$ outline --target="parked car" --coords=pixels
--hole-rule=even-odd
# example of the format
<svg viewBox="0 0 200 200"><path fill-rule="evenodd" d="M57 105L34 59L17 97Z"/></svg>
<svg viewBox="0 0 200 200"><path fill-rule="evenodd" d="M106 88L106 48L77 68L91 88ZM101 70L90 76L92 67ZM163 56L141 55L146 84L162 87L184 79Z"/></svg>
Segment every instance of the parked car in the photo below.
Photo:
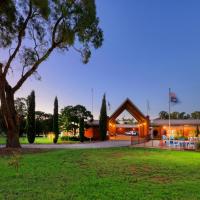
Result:
<svg viewBox="0 0 200 200"><path fill-rule="evenodd" d="M124 133L127 135L137 136L139 134L135 131L129 131Z"/></svg>

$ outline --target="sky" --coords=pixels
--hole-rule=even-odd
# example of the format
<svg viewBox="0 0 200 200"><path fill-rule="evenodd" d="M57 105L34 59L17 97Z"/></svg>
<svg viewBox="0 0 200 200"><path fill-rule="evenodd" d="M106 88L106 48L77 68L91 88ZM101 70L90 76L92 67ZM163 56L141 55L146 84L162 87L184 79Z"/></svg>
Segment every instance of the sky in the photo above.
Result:
<svg viewBox="0 0 200 200"><path fill-rule="evenodd" d="M131 99L136 106L145 114L147 113L146 105L147 99L150 104L150 114L151 118L155 118L161 110L168 110L168 88L170 87L177 95L181 103L172 107L172 111L184 111L189 113L200 109L200 11L199 13L200 4L199 0L107 0L96 0L97 14L100 19L100 25L104 32L104 42L101 48L93 51L91 61L86 65L82 64L80 55L76 52L72 50L65 54L55 51L45 63L42 63L38 72L41 76L42 80L38 81L33 77L27 81L17 94L19 97L26 96L34 89L36 93L36 109L52 113L53 109L53 103L55 96L58 96L59 104L60 108L69 105L83 104L88 110L92 110L92 87L94 92L94 115L98 120L103 93L106 93L106 96L111 105L111 110L108 109L108 115L112 114L117 108L127 97Z"/></svg>

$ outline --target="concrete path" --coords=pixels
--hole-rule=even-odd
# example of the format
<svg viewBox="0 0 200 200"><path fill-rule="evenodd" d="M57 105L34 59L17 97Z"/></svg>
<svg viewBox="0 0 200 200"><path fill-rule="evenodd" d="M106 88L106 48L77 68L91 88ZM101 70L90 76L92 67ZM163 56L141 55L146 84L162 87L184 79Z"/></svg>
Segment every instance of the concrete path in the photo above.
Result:
<svg viewBox="0 0 200 200"><path fill-rule="evenodd" d="M135 147L151 148L161 148L160 145L160 140L150 140L150 141L138 144L132 145Z"/></svg>
<svg viewBox="0 0 200 200"><path fill-rule="evenodd" d="M105 141L103 142L94 142L88 143L66 144L23 144L22 147L25 148L32 148L49 149L81 149L98 148L102 148L119 147L124 147L129 146L131 145L130 141Z"/></svg>

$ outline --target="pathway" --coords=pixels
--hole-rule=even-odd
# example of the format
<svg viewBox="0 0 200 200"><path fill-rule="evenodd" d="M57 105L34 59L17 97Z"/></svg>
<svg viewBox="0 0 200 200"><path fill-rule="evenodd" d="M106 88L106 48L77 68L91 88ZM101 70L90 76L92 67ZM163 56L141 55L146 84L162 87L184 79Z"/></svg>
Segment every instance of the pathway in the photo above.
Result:
<svg viewBox="0 0 200 200"><path fill-rule="evenodd" d="M97 148L102 148L119 147L126 147L131 145L130 141L106 141L102 142L96 142L86 143L68 144L23 144L22 147L25 148L32 148L49 149L80 149Z"/></svg>

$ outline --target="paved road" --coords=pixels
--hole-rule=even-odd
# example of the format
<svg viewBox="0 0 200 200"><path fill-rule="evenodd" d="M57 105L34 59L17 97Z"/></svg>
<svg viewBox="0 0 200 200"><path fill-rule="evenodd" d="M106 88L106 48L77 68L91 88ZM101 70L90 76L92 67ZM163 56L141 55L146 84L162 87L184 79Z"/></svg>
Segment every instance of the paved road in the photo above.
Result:
<svg viewBox="0 0 200 200"><path fill-rule="evenodd" d="M102 148L119 147L125 147L130 145L130 141L106 141L102 142L93 142L89 143L67 144L25 144L21 146L24 148L34 148L51 149L75 149L82 148L80 149L95 148Z"/></svg>

